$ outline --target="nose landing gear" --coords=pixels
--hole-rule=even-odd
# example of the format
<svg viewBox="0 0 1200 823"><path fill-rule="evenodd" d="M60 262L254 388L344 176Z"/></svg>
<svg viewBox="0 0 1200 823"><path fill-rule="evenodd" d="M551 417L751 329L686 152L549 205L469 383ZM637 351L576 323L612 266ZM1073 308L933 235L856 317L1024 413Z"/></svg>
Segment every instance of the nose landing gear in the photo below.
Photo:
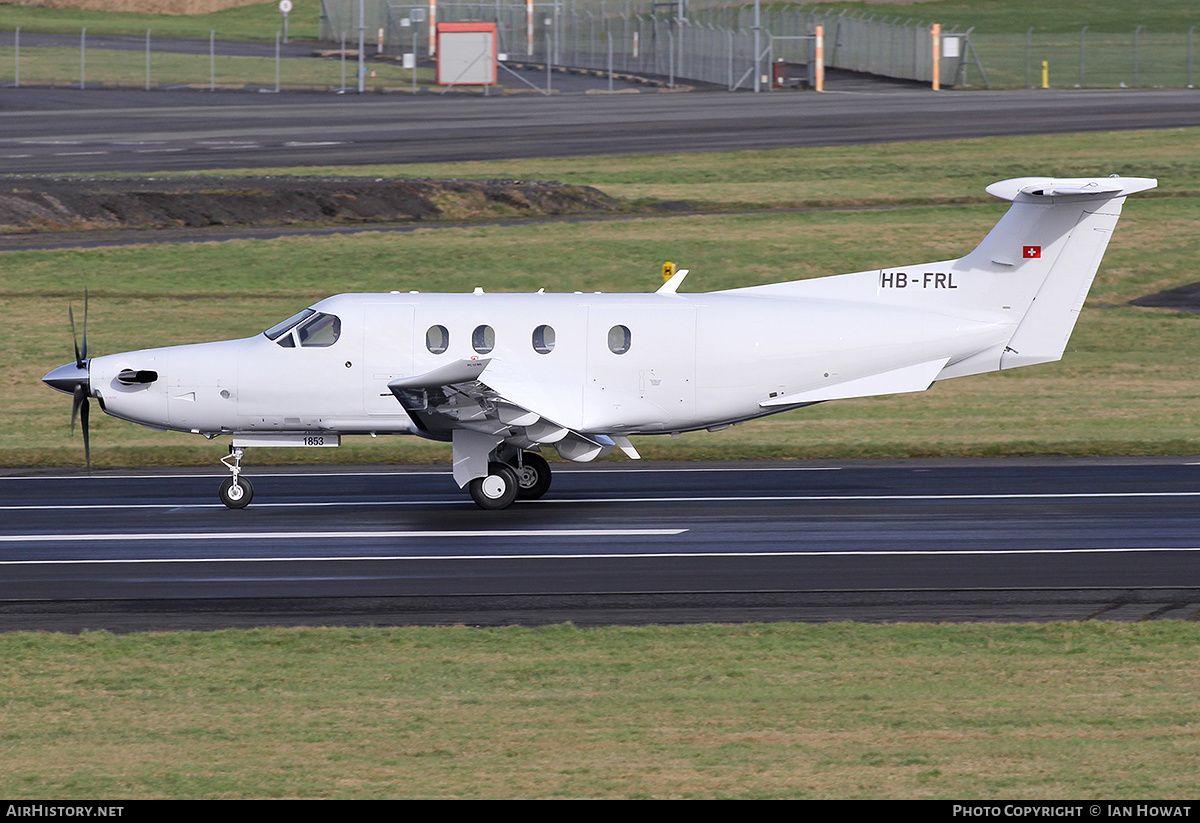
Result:
<svg viewBox="0 0 1200 823"><path fill-rule="evenodd" d="M232 509L240 509L246 507L251 501L253 497L253 487L248 480L240 476L241 472L240 463L245 451L243 447L235 447L231 446L229 455L221 458L221 462L231 471L232 476L223 481L219 490L219 498L224 505Z"/></svg>

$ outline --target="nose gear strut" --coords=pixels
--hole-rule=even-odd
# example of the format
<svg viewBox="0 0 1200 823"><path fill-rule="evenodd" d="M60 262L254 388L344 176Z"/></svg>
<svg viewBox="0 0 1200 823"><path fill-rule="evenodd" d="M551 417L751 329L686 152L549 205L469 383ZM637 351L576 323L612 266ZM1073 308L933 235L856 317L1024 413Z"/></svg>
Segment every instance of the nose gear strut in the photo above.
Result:
<svg viewBox="0 0 1200 823"><path fill-rule="evenodd" d="M245 447L237 447L230 445L229 454L221 458L221 462L230 470L232 476L223 481L219 490L219 496L223 504L232 509L240 509L245 507L251 502L253 495L253 488L249 480L241 477L241 468L240 464L245 452Z"/></svg>

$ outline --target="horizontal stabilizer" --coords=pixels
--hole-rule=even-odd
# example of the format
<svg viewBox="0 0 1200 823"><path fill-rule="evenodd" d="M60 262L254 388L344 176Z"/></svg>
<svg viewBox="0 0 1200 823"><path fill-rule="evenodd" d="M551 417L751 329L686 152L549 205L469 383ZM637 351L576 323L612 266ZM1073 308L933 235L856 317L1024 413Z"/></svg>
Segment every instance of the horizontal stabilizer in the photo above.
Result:
<svg viewBox="0 0 1200 823"><path fill-rule="evenodd" d="M1124 196L1157 187L1157 179L1114 177L1105 178L1075 178L1061 179L1045 177L1027 177L1010 179L991 184L985 189L988 193L1000 199L1014 201L1020 194L1032 197Z"/></svg>
<svg viewBox="0 0 1200 823"><path fill-rule="evenodd" d="M849 398L925 391L929 387L948 362L948 358L935 360L899 368L814 389L772 398L758 404L764 408L783 407Z"/></svg>

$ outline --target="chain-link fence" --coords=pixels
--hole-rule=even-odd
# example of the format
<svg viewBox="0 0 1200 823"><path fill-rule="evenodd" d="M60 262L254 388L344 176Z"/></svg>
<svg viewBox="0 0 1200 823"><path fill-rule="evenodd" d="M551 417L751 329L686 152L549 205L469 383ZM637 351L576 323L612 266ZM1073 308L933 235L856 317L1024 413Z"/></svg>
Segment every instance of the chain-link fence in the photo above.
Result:
<svg viewBox="0 0 1200 823"><path fill-rule="evenodd" d="M830 12L818 13L768 7L756 13L753 7L691 6L681 0L637 4L603 0L582 8L559 1L470 3L453 2L393 3L382 0L363 0L362 7L366 42L382 42L384 51L416 53L427 58L435 47L429 34L435 22L497 22L499 50L510 59L586 68L658 75L666 78L717 84L732 88L754 85L755 53L759 71L766 75L768 63L811 64L817 26L824 27L826 66L929 83L933 75L933 41L925 21L878 18ZM358 42L360 0L322 0L321 37L331 42ZM943 42L956 41L941 57L940 75L947 84L953 83L969 53L968 33L951 28L943 32Z"/></svg>
<svg viewBox="0 0 1200 823"><path fill-rule="evenodd" d="M143 37L89 34L85 28L75 35L22 32L19 28L11 31L0 30L0 86L71 86L79 88L210 89L254 89L266 91L286 89L346 89L356 84L357 62L335 51L331 59L313 59L312 43L284 44L280 32L273 44L224 41L214 29L207 41L157 38L148 30ZM415 84L426 86L434 83L433 70L425 65L414 72L391 62L370 65L370 86L377 88L411 88Z"/></svg>
<svg viewBox="0 0 1200 823"><path fill-rule="evenodd" d="M986 71L986 83L994 87L1041 86L1044 67L1046 84L1057 87L1193 87L1195 28L1182 32L1152 32L1140 27L1125 33L1092 32L1085 27L1078 32L1066 34L1048 34L1029 31L1024 34L973 34L972 42ZM984 85L984 75L971 73L967 81L975 85Z"/></svg>

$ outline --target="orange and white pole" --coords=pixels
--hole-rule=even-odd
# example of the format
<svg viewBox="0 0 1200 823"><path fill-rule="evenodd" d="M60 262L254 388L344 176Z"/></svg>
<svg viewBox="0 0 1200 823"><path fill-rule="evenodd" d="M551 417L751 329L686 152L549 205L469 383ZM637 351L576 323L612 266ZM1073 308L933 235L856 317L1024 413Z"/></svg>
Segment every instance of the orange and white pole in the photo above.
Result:
<svg viewBox="0 0 1200 823"><path fill-rule="evenodd" d="M436 41L436 0L429 0L429 55L432 57L436 55L437 46Z"/></svg>
<svg viewBox="0 0 1200 823"><path fill-rule="evenodd" d="M940 86L941 28L939 23L934 23L931 28L932 46L932 90L940 90Z"/></svg>
<svg viewBox="0 0 1200 823"><path fill-rule="evenodd" d="M823 92L824 80L824 41L823 26L819 25L815 27L815 65L814 78L815 90L819 92Z"/></svg>
<svg viewBox="0 0 1200 823"><path fill-rule="evenodd" d="M533 0L526 0L527 24L527 56L532 56L534 51L534 9Z"/></svg>

